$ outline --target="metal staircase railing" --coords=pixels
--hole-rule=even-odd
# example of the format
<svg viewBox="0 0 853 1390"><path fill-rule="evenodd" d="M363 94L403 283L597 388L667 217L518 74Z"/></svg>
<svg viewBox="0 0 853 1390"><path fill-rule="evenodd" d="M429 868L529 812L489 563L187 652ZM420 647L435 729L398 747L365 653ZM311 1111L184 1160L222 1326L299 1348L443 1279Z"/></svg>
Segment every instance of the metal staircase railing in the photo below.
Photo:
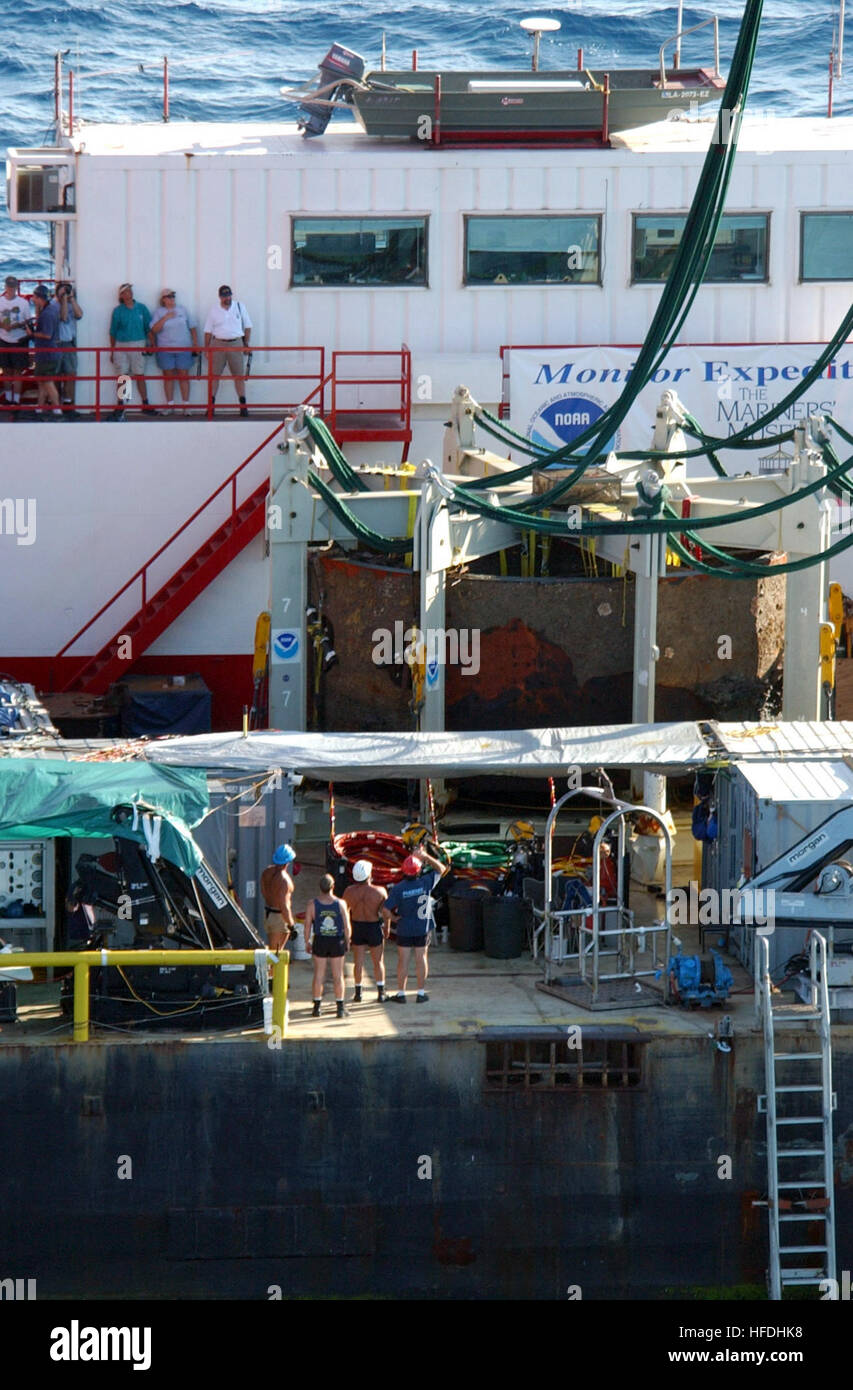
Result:
<svg viewBox="0 0 853 1390"><path fill-rule="evenodd" d="M55 666L52 681L53 688L72 689L89 689L87 682L95 681L106 689L108 665L114 661L119 639L134 625L134 633L155 606L160 613L168 602L162 621L174 621L198 592L198 582L194 585L189 582L219 550L233 558L225 549L225 541L253 512L256 517L254 533L263 527L263 502L269 487L266 481L242 501L238 501L238 479L251 462L271 444L285 426L282 420L219 486L74 635L55 656L54 664L67 656L78 642L117 602L138 584L138 610L131 616L126 618L121 628L90 657L82 658L79 668L59 686ZM195 552L179 563L177 570L165 583L154 588L149 577L156 563L183 535L194 522L224 495L228 498L229 512L224 522L220 521L215 530ZM136 645L135 657L142 656L146 645L141 639ZM211 579L216 568L215 561L211 567Z"/></svg>
<svg viewBox="0 0 853 1390"><path fill-rule="evenodd" d="M836 1278L832 1111L836 1107L832 1086L832 1062L826 938L814 930L810 940L809 1001L802 1004L774 1003L768 936L758 938L756 956L756 1002L763 1028L767 1092L759 1098L759 1112L767 1115L767 1134L769 1241L768 1290L771 1300L781 1301L785 1287L817 1285ZM809 1034L820 1044L817 1051L777 1051L778 1026L804 1023L818 1026ZM815 1113L801 1113L808 1097L820 1107ZM797 1244L796 1231L807 1226L805 1240ZM803 1256L815 1257L816 1263L803 1263ZM788 1232L795 1238L789 1243L784 1243ZM792 1142L783 1142L793 1130Z"/></svg>

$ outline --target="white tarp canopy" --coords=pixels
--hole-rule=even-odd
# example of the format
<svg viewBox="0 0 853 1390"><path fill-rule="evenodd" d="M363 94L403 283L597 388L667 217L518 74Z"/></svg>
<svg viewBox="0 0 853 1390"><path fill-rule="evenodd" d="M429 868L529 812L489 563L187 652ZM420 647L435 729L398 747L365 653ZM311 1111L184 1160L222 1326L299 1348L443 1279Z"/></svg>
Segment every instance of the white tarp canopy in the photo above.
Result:
<svg viewBox="0 0 853 1390"><path fill-rule="evenodd" d="M479 776L501 774L536 777L563 774L567 768L644 768L651 771L678 773L704 764L711 755L696 722L662 724L601 726L491 732L379 733L312 733L260 732L247 735L215 734L161 740L144 747L144 757L153 762L185 767L201 766L257 773L277 768L317 779L343 782L373 779Z"/></svg>
<svg viewBox="0 0 853 1390"><path fill-rule="evenodd" d="M835 759L853 756L853 722L828 720L824 721L782 721L753 724L729 722L712 722L710 726L725 753L739 760L756 758L782 760L798 759Z"/></svg>

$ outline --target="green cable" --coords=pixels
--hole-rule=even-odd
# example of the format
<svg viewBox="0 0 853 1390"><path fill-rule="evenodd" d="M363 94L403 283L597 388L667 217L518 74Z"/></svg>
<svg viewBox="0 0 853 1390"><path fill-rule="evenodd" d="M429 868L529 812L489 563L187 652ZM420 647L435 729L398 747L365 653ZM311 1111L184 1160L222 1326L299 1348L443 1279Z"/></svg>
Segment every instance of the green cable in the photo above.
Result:
<svg viewBox="0 0 853 1390"><path fill-rule="evenodd" d="M364 524L352 511L313 470L308 469L308 479L332 511L359 541L367 548L388 554L403 553L412 550L413 542L412 537L387 537Z"/></svg>
<svg viewBox="0 0 853 1390"><path fill-rule="evenodd" d="M368 491L368 486L361 476L353 470L325 422L317 416L306 416L306 424L314 442L325 458L332 473L346 492Z"/></svg>
<svg viewBox="0 0 853 1390"><path fill-rule="evenodd" d="M454 485L452 499L458 507L470 509L497 520L542 534L573 534L566 521L550 518L533 517L515 508L496 506L482 501L465 487ZM837 463L826 474L785 497L747 509L742 519L753 519L779 511L833 483L837 477L847 472L853 464L852 457L846 461ZM649 518L640 522L600 522L584 521L574 534L581 536L617 534L640 535L666 533L672 524L664 519ZM703 530L733 523L732 515L728 514L698 519L691 523L693 530Z"/></svg>
<svg viewBox="0 0 853 1390"><path fill-rule="evenodd" d="M696 558L681 545L676 534L670 534L667 540L668 546L691 567L712 575L732 579L741 579L759 577L770 577L797 572L833 559L853 545L853 531L849 536L813 556L805 557L800 560L765 566L753 565L752 572L740 571L736 572L708 565ZM753 562L738 562L740 567L753 564ZM702 549L708 548L706 542L702 542ZM678 535L690 534L682 530Z"/></svg>
<svg viewBox="0 0 853 1390"><path fill-rule="evenodd" d="M561 450L553 452L548 461L557 462L575 456L581 445L593 440L588 452L595 453L624 419L639 393L649 381L661 360L660 349L675 324L673 340L684 318L684 301L700 267L699 279L688 304L689 308L705 270L719 227L736 150L738 129L736 124L728 131L729 139L722 138L722 131L711 141L672 271L666 282L657 310L629 382L617 402L596 423ZM763 0L748 0L721 106L723 112L740 112L746 99L760 24ZM537 497L538 508L548 507L567 489L564 483Z"/></svg>

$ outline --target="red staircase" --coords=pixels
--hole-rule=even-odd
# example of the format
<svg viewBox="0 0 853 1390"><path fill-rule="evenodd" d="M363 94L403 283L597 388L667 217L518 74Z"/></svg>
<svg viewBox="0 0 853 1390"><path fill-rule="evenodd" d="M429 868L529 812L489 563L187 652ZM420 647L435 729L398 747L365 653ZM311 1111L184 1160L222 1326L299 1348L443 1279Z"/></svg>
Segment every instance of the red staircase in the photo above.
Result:
<svg viewBox="0 0 853 1390"><path fill-rule="evenodd" d="M141 584L141 607L94 656L83 660L73 676L53 686L55 690L103 694L145 651L263 529L269 484L266 479L243 503L237 504L237 477L285 426L282 421L258 447L70 640L57 655L56 661L65 656L89 629L137 582ZM199 549L152 596L148 596L148 570L165 552L230 485L231 491L231 510L228 517ZM119 656L119 643L128 637L131 642L132 659Z"/></svg>

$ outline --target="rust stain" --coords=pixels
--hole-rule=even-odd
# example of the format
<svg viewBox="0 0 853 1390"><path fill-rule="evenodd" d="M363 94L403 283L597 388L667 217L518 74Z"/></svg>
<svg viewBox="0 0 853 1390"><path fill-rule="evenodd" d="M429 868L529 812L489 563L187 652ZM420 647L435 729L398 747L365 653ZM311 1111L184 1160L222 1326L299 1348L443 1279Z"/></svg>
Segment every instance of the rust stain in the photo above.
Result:
<svg viewBox="0 0 853 1390"><path fill-rule="evenodd" d="M471 1247L471 1237L446 1237L438 1236L434 1241L432 1249L435 1257L441 1265L466 1266L474 1262L476 1257Z"/></svg>

